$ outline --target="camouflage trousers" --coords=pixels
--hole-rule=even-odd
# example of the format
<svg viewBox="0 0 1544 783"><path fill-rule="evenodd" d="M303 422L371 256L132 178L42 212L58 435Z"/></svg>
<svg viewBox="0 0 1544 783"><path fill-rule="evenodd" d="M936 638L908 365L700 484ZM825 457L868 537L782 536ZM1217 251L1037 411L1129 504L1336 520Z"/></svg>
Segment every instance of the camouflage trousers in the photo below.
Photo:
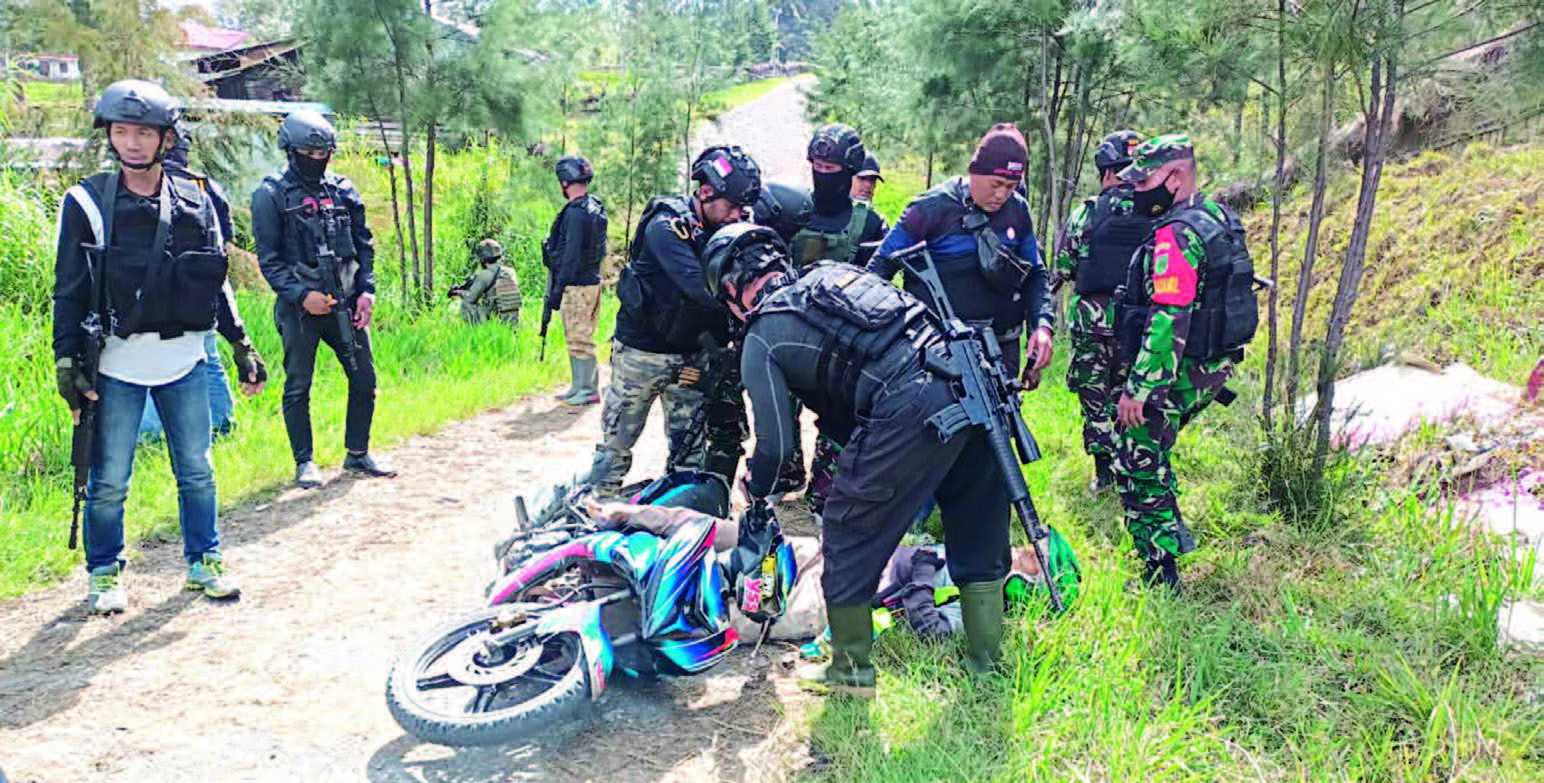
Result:
<svg viewBox="0 0 1544 783"><path fill-rule="evenodd" d="M512 326L518 326L520 310L516 309L510 312L502 313L497 312L494 302L476 303L462 301L460 310L462 319L470 324L476 324L496 317Z"/></svg>
<svg viewBox="0 0 1544 783"><path fill-rule="evenodd" d="M589 286L569 286L564 289L560 310L569 357L576 359L595 359L594 335L600 303L600 285Z"/></svg>
<svg viewBox="0 0 1544 783"><path fill-rule="evenodd" d="M663 408L667 438L670 445L669 468L709 470L733 480L741 454L741 445L745 432L743 395L722 393L723 399L707 400L701 387L679 383L681 368L693 365L694 355L651 353L613 341L610 364L612 377L604 395L602 414L602 440L597 446L590 479L604 495L620 487L633 463L632 450L642 433L654 401L658 398ZM702 416L696 415L706 402L711 403Z"/></svg>
<svg viewBox="0 0 1544 783"><path fill-rule="evenodd" d="M1214 400L1231 373L1232 363L1227 361L1203 364L1185 358L1180 363L1174 384L1167 391L1150 397L1144 411L1146 420L1140 427L1118 427L1113 468L1124 510L1124 520L1138 555L1147 560L1158 560L1166 554L1180 555L1195 549L1194 537L1184 523L1177 501L1178 483L1171 465L1171 453L1181 429L1195 416Z"/></svg>
<svg viewBox="0 0 1544 783"><path fill-rule="evenodd" d="M1083 421L1083 441L1085 450L1089 455L1109 457L1115 454L1115 413L1120 391L1117 375L1118 342L1116 337L1074 331L1071 335L1071 351L1067 376L1067 386L1079 399Z"/></svg>

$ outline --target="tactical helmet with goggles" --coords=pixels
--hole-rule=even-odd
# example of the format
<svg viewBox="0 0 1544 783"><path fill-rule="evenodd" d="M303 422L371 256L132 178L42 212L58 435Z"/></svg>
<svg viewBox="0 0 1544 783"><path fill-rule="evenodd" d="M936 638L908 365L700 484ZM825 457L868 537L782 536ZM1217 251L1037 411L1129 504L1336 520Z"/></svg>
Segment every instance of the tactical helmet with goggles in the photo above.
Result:
<svg viewBox="0 0 1544 783"><path fill-rule="evenodd" d="M691 169L691 177L694 181L711 186L717 195L738 206L749 206L755 203L761 193L761 171L756 162L738 146L716 146L704 150L695 160Z"/></svg>
<svg viewBox="0 0 1544 783"><path fill-rule="evenodd" d="M478 259L484 263L501 259L505 254L502 245L496 240L490 238L482 240L478 243L474 250L474 254Z"/></svg>
<svg viewBox="0 0 1544 783"><path fill-rule="evenodd" d="M807 159L812 162L818 160L842 166L846 172L855 174L863 169L867 154L860 135L854 128L840 123L832 123L817 129L807 148Z"/></svg>
<svg viewBox="0 0 1544 783"><path fill-rule="evenodd" d="M770 228L747 222L738 222L723 227L713 234L704 248L702 255L705 262L705 281L709 293L721 301L727 301L753 281L770 273L784 272L791 278L793 274L787 246L777 232Z"/></svg>

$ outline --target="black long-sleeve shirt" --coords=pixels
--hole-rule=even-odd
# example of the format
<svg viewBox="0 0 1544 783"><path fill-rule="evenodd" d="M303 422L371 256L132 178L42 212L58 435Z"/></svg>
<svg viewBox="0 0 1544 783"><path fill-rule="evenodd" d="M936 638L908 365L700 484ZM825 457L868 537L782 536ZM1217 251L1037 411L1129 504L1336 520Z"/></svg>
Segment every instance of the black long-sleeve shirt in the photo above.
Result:
<svg viewBox="0 0 1544 783"><path fill-rule="evenodd" d="M85 247L100 245L104 228L102 197L94 183L105 181L94 177L71 188L62 200L56 240L55 281L53 299L53 346L55 358L80 356L85 350L87 335L84 324L92 308L92 278ZM112 245L121 248L145 248L153 243L159 219L158 196L142 197L133 193L120 181L115 202ZM190 203L169 234L167 251L175 255L181 251L207 249L206 228L187 218L199 212L213 214L211 205ZM231 343L243 342L246 337L227 284L218 298L215 327Z"/></svg>
<svg viewBox="0 0 1544 783"><path fill-rule="evenodd" d="M298 306L312 288L305 284L295 270L296 265L309 261L312 250L305 245L310 241L296 219L287 219L285 209L298 205L300 197L308 196L318 199L333 199L347 218L354 251L352 258L340 257L340 262L353 261L357 263L352 282L352 296L375 292L373 236L366 221L365 207L358 191L346 177L330 173L324 175L321 186L307 186L288 168L281 176L266 178L251 195L252 226L261 272L279 298ZM296 204L286 204L286 197L293 191L299 191L289 196Z"/></svg>
<svg viewBox="0 0 1544 783"><path fill-rule="evenodd" d="M741 360L742 382L749 397L756 443L749 461L748 489L755 498L768 495L783 463L790 459L800 436L799 423L794 414L790 392L819 415L818 425L822 433L838 443L846 443L857 423L857 410L836 409L827 401L843 398L842 390L822 388L818 370L825 333L792 311L757 315L744 336ZM921 367L921 358L908 342L904 342L863 366L852 394L856 408L862 408L893 379L905 377L904 369Z"/></svg>
<svg viewBox="0 0 1544 783"><path fill-rule="evenodd" d="M547 241L553 273L559 287L599 285L600 281L600 267L606 251L607 218L604 204L596 197L586 194L567 203L555 220Z"/></svg>

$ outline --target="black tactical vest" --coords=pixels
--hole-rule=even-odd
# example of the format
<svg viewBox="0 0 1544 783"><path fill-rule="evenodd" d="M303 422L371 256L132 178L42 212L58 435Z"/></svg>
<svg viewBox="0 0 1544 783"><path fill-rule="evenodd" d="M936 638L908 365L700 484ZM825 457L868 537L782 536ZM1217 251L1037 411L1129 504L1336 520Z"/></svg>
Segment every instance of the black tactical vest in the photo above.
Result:
<svg viewBox="0 0 1544 783"><path fill-rule="evenodd" d="M580 240L584 243L580 253L580 277L599 276L600 266L607 252L607 237L608 219L604 203L592 195L587 195L579 199L570 201L564 206L555 219L543 248L548 259L555 265L563 250L562 243L569 238L562 235L561 228L565 220L565 212L570 209L578 209L585 220L586 228Z"/></svg>
<svg viewBox="0 0 1544 783"><path fill-rule="evenodd" d="M751 313L748 324L762 316L775 313L794 313L825 335L816 372L821 400L805 400L821 416L854 411L859 407L855 395L860 374L866 364L887 354L897 343L907 343L919 351L926 348L936 334L925 304L903 293L879 277L850 264L824 261L808 266L797 282L772 294Z"/></svg>
<svg viewBox="0 0 1544 783"><path fill-rule="evenodd" d="M312 193L293 179L270 175L259 185L274 195L275 201L280 207L283 226L285 258L293 265L296 275L311 287L323 291L342 290L351 296L357 255L349 206L342 198L341 180L334 175L324 175L318 193ZM324 281L319 262L319 251L324 246L330 249L336 259L339 281Z"/></svg>
<svg viewBox="0 0 1544 783"><path fill-rule="evenodd" d="M689 199L682 197L658 197L648 203L637 225L629 252L629 264L621 270L617 285L617 293L624 317L635 323L642 324L660 340L680 352L695 353L699 348L698 336L706 331L720 341L727 337L728 315L723 310L706 308L690 299L671 282L657 262L645 257L647 252L645 232L651 221L662 214L674 217L689 225L695 222ZM682 240L692 242L695 237Z"/></svg>
<svg viewBox="0 0 1544 783"><path fill-rule="evenodd" d="M1247 247L1244 227L1235 214L1223 207L1225 222L1220 221L1204 207L1197 205L1164 216L1154 226L1155 232L1163 226L1178 223L1190 229L1203 242L1207 266L1196 271L1201 283L1200 299L1195 303L1183 356L1194 360L1207 361L1231 355L1241 359L1243 348L1252 340L1258 325L1258 302L1254 287L1254 268ZM1117 329L1122 360L1129 365L1139 353L1148 316L1153 305L1143 265L1133 263L1130 267L1119 304Z"/></svg>
<svg viewBox="0 0 1544 783"><path fill-rule="evenodd" d="M158 333L166 339L188 332L209 330L215 327L219 297L229 268L220 239L218 220L202 187L192 181L164 175L156 205L157 217L153 238L146 244L127 244L114 225L120 215L131 206L120 203L118 173L98 173L85 181L85 189L101 216L103 236L96 237L104 249L96 251L105 281L105 310L111 315L112 333L122 338L138 333Z"/></svg>
<svg viewBox="0 0 1544 783"><path fill-rule="evenodd" d="M1076 269L1076 292L1081 295L1110 294L1125 280L1133 255L1151 236L1154 226L1153 219L1132 213L1122 214L1118 208L1122 191L1112 190L1101 194L1095 201L1088 231L1089 257Z"/></svg>

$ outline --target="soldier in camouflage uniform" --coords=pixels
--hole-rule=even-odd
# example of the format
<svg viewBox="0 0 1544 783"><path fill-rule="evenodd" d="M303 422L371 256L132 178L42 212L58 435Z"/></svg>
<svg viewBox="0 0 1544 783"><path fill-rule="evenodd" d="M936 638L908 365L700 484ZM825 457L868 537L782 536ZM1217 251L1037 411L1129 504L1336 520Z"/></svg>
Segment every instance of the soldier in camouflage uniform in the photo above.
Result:
<svg viewBox="0 0 1544 783"><path fill-rule="evenodd" d="M632 452L656 397L662 402L671 450L668 467L711 471L733 482L740 458L745 403L736 386L732 399L716 399L701 418L694 415L705 403L703 368L708 362L703 338L721 347L729 340L729 312L707 291L699 252L714 228L745 219L746 210L761 196L760 167L741 148L724 146L705 149L694 162L690 173L697 188L687 196L653 198L642 214L616 287L620 307L611 352L611 380L603 398L602 431L589 479L603 496L619 489L632 463ZM692 433L693 424L707 428L707 433ZM705 438L709 448L693 448Z"/></svg>
<svg viewBox="0 0 1544 783"><path fill-rule="evenodd" d="M1180 513L1170 455L1180 429L1212 401L1229 402L1232 394L1223 388L1257 323L1258 313L1252 288L1253 272L1238 216L1198 191L1193 147L1184 133L1154 137L1135 150L1133 163L1121 173L1121 179L1132 184L1135 211L1157 218L1152 236L1135 255L1119 298L1118 332L1125 376L1117 413L1119 428L1114 466L1128 528L1137 552L1145 561L1146 581L1180 589L1175 557L1194 550L1195 542Z"/></svg>
<svg viewBox="0 0 1544 783"><path fill-rule="evenodd" d="M479 323L491 317L497 317L512 326L518 325L522 300L517 277L513 269L501 262L505 252L499 242L492 239L483 239L473 251L482 266L465 281L451 290L450 295L461 299L461 316L469 323Z"/></svg>
<svg viewBox="0 0 1544 783"><path fill-rule="evenodd" d="M1116 175L1132 162L1131 152L1145 139L1135 132L1122 129L1105 137L1095 152L1095 163L1101 178L1101 192L1084 200L1068 219L1057 241L1053 265L1053 293L1069 281L1075 287L1067 302L1071 349L1067 378L1068 388L1078 396L1083 418L1083 443L1096 466L1089 490L1097 495L1113 485L1112 465L1115 446L1114 416L1118 385L1113 292L1123 280L1132 255L1151 229L1151 218L1133 214L1132 189Z"/></svg>

